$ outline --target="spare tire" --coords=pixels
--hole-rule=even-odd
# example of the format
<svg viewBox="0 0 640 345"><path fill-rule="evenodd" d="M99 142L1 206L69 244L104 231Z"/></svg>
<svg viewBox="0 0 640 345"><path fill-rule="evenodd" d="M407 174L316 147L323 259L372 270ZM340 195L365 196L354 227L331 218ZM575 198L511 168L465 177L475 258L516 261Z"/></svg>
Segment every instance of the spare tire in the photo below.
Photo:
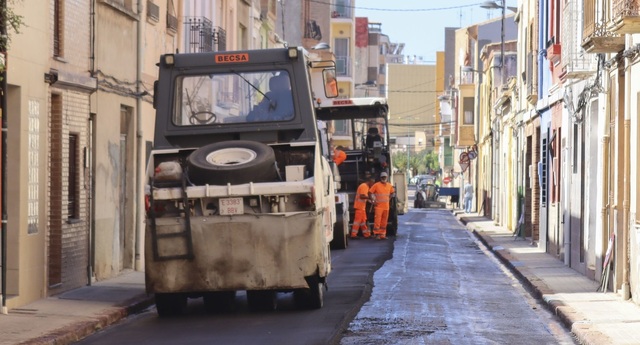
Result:
<svg viewBox="0 0 640 345"><path fill-rule="evenodd" d="M191 182L195 184L210 184L214 185L239 184L251 182L262 182L275 181L277 174L275 166L275 153L271 147L259 142L240 140L235 140L210 144L202 147L190 154L187 161L188 175Z"/></svg>

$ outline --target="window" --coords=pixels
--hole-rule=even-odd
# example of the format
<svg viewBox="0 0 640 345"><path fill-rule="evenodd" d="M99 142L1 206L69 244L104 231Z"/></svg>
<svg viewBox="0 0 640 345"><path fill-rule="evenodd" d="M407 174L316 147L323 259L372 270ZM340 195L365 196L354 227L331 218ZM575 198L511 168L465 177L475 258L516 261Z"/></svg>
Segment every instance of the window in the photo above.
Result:
<svg viewBox="0 0 640 345"><path fill-rule="evenodd" d="M293 100L294 89L287 71L283 70L253 71L252 72L191 75L178 77L175 92L174 124L181 126L200 126L213 124L218 125L228 123L235 124L249 122L288 121L294 118L295 110Z"/></svg>
<svg viewBox="0 0 640 345"><path fill-rule="evenodd" d="M63 57L63 52L64 44L63 46L64 18L64 6L63 8L64 0L55 0L53 6L54 6L53 31L53 57Z"/></svg>
<svg viewBox="0 0 640 345"><path fill-rule="evenodd" d="M335 120L333 121L334 129L334 135L338 135L345 136L349 135L348 125L348 121L346 120Z"/></svg>
<svg viewBox="0 0 640 345"><path fill-rule="evenodd" d="M79 195L79 177L78 173L79 169L79 139L78 134L69 134L68 153L69 158L68 173L67 207L68 219L79 219L79 201L78 203Z"/></svg>
<svg viewBox="0 0 640 345"><path fill-rule="evenodd" d="M148 0L147 1L147 17L151 22L156 23L159 21L160 15L160 11L159 6Z"/></svg>
<svg viewBox="0 0 640 345"><path fill-rule="evenodd" d="M349 38L336 38L334 42L335 50L337 75L342 76L349 76L349 62L350 64L349 57L350 53L349 48Z"/></svg>
<svg viewBox="0 0 640 345"><path fill-rule="evenodd" d="M546 207L547 199L547 191L548 193L547 184L547 179L548 175L547 170L549 153L548 150L548 138L542 139L541 152L541 159L539 172L540 188L540 201L542 207Z"/></svg>
<svg viewBox="0 0 640 345"><path fill-rule="evenodd" d="M474 113L473 109L474 105L474 98L472 97L464 97L463 102L463 125L470 125L474 124Z"/></svg>
<svg viewBox="0 0 640 345"><path fill-rule="evenodd" d="M332 14L332 17L337 18L337 17L346 18L351 18L352 7L351 2L350 0L337 0L335 1L334 10Z"/></svg>

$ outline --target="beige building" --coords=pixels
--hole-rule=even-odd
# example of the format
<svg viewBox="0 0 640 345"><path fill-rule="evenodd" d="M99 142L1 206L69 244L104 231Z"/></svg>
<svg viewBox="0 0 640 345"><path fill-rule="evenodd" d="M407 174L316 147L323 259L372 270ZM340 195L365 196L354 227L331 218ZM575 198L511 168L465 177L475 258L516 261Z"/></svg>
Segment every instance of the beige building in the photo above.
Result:
<svg viewBox="0 0 640 345"><path fill-rule="evenodd" d="M180 45L181 1L151 1L133 2L113 0L78 2L51 0L44 5L27 2L16 3L15 12L23 16L24 26L19 34L14 35L8 54L10 62L8 76L8 161L12 162L7 172L8 224L6 279L6 307L10 308L120 274L123 270L140 268L143 206L140 178L145 162L145 154L152 141L154 120L151 99L156 72L155 64L160 54L175 51Z"/></svg>
<svg viewBox="0 0 640 345"><path fill-rule="evenodd" d="M434 146L436 114L436 66L424 64L387 64L387 94L390 112L390 133L392 137L396 137L396 144L400 147L405 145L409 151L418 152L425 150L433 150Z"/></svg>
<svg viewBox="0 0 640 345"><path fill-rule="evenodd" d="M153 146L154 120L153 93L159 57L165 53L267 48L281 45L282 41L275 31L277 0L220 0L210 1L154 0L141 1L99 0L80 2L49 0L46 5L17 2L15 12L22 16L25 24L20 33L15 35L8 54L9 59L7 116L8 120L8 182L5 188L9 202L8 213L7 264L0 268L6 275L6 291L1 291L4 310L27 304L31 301L119 275L125 270L144 270L143 236L145 204L142 180L149 151Z"/></svg>

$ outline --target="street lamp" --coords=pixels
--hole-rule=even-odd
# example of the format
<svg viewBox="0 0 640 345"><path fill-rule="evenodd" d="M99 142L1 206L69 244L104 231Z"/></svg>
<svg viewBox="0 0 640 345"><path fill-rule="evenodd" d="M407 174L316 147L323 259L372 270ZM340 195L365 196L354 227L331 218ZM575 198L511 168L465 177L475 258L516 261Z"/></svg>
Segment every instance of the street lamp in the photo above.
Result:
<svg viewBox="0 0 640 345"><path fill-rule="evenodd" d="M505 55L505 25L506 9L509 9L511 11L516 12L518 8L512 7L508 7L506 4L506 0L501 0L500 2L492 1L486 1L481 4L480 7L486 9L501 9L501 57L500 61L501 75L501 79L502 87L506 82L506 78Z"/></svg>
<svg viewBox="0 0 640 345"><path fill-rule="evenodd" d="M494 9L501 8L501 47L500 45L501 53L501 58L500 62L501 72L501 87L503 87L506 80L506 68L504 67L505 63L504 64L505 58L504 53L505 47L505 26L506 4L506 0L502 0L500 5L494 1L486 1L479 7L487 9Z"/></svg>

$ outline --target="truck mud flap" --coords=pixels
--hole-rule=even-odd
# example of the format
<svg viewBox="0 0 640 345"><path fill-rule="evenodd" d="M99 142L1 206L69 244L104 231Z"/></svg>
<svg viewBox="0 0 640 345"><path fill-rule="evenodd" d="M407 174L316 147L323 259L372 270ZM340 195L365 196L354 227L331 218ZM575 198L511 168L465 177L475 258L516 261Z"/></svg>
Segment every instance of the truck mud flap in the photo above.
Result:
<svg viewBox="0 0 640 345"><path fill-rule="evenodd" d="M155 209L154 208L153 190L154 182L152 178L151 182L151 190L149 198L149 212L151 240L154 260L159 261L182 259L192 260L194 257L190 216L191 211L186 190L187 174L183 174L181 187L182 191L185 222L184 221L185 227L181 232L159 234L157 230ZM185 244L184 253L161 256L158 248L160 240L167 240L172 238L182 238Z"/></svg>

